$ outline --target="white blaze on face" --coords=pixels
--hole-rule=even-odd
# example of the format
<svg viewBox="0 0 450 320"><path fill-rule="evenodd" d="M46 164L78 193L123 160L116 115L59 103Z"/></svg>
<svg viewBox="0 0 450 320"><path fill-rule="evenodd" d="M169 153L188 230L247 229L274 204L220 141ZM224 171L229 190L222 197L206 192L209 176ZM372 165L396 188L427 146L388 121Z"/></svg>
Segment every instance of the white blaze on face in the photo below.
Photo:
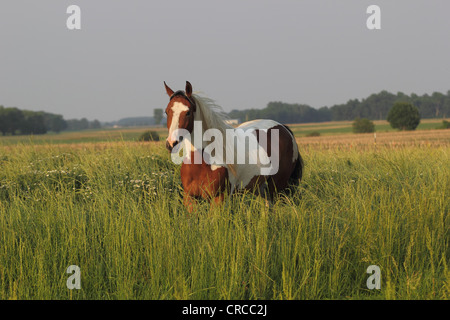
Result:
<svg viewBox="0 0 450 320"><path fill-rule="evenodd" d="M174 135L174 131L178 129L179 127L179 121L180 115L181 113L189 110L189 107L184 104L180 102L175 102L172 106L171 108L173 113L172 118L171 124L169 130L167 141L169 142L170 146L172 146L175 141L177 137L173 136Z"/></svg>

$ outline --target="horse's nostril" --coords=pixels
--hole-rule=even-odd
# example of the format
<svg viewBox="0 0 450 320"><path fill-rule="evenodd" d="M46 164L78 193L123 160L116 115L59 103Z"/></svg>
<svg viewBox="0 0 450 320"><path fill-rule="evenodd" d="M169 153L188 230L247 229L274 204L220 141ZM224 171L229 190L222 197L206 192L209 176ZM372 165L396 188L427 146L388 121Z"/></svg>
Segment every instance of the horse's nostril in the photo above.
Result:
<svg viewBox="0 0 450 320"><path fill-rule="evenodd" d="M174 141L172 145L170 145L169 141L166 140L166 149L170 151L172 151L174 147L178 144L179 144L180 141Z"/></svg>
<svg viewBox="0 0 450 320"><path fill-rule="evenodd" d="M184 137L182 136L181 135L179 142L182 142Z"/></svg>
<svg viewBox="0 0 450 320"><path fill-rule="evenodd" d="M166 141L166 149L170 151L172 151L173 147L172 149L172 145L171 147L168 141Z"/></svg>

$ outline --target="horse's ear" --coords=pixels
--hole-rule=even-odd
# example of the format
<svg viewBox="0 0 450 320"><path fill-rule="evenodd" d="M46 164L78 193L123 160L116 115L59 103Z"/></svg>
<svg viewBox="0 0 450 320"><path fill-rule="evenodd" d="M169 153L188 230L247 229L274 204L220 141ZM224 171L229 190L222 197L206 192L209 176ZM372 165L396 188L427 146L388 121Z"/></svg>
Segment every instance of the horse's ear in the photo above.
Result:
<svg viewBox="0 0 450 320"><path fill-rule="evenodd" d="M167 94L171 97L174 93L174 92L170 87L169 88L165 82L164 80L164 82L165 87Z"/></svg>
<svg viewBox="0 0 450 320"><path fill-rule="evenodd" d="M187 97L190 98L192 94L192 86L189 81L186 81L186 85L185 92Z"/></svg>

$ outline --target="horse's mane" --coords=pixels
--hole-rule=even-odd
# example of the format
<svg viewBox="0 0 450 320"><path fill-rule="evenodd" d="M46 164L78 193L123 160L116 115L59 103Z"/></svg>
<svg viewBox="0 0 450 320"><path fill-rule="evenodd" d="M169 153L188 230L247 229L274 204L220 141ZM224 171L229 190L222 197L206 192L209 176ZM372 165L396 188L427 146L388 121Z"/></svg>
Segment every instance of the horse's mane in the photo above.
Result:
<svg viewBox="0 0 450 320"><path fill-rule="evenodd" d="M200 115L204 126L203 130L213 129L211 128L217 129L221 132L224 139L226 138L226 129L232 129L234 128L225 121L229 119L227 114L223 110L221 106L220 106L213 100L197 93L191 95L196 105L200 110ZM227 155L227 147L230 148L230 145L224 141L223 148L223 156ZM235 175L237 175L233 164L227 164L227 166L231 171Z"/></svg>
<svg viewBox="0 0 450 320"><path fill-rule="evenodd" d="M227 114L223 111L222 107L218 105L215 101L205 96L196 93L191 95L200 111L205 130L213 128L220 130L225 137L226 129L234 128L225 121L229 119Z"/></svg>

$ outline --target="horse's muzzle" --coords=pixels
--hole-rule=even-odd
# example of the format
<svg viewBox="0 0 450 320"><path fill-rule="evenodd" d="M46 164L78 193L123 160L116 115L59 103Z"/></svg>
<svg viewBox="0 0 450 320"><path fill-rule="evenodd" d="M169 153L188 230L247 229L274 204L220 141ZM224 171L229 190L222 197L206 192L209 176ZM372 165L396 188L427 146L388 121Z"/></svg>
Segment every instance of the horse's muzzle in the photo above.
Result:
<svg viewBox="0 0 450 320"><path fill-rule="evenodd" d="M171 152L173 148L167 140L166 141L166 149Z"/></svg>
<svg viewBox="0 0 450 320"><path fill-rule="evenodd" d="M170 151L171 152L172 152L173 148L183 140L183 136L181 136L179 141L174 141L172 146L171 144L170 146L170 144L168 140L166 140L166 149Z"/></svg>

